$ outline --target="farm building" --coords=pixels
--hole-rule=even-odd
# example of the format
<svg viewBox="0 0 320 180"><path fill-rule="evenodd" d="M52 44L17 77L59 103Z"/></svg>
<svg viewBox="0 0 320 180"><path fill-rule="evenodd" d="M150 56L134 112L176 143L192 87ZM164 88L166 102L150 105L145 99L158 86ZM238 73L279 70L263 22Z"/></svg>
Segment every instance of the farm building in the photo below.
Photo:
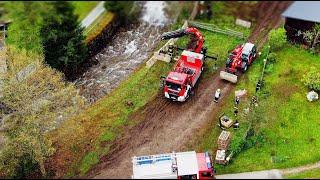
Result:
<svg viewBox="0 0 320 180"><path fill-rule="evenodd" d="M304 40L302 32L308 31L313 29L316 23L320 23L320 2L318 1L296 1L290 5L282 14L282 15L285 19L285 24L284 29L285 27L288 40L295 43L299 43L306 44L306 41Z"/></svg>

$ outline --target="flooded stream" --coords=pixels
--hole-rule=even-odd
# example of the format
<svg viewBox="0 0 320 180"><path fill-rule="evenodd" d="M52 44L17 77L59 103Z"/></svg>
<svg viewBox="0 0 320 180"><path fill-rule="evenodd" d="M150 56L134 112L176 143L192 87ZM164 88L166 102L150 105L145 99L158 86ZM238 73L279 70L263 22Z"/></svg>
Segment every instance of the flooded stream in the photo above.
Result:
<svg viewBox="0 0 320 180"><path fill-rule="evenodd" d="M169 25L174 22L179 12L177 4L178 2L152 1L146 1L144 2L138 2L143 6L141 15L138 23L132 24L125 30L121 30L117 32L111 41L103 50L94 57L99 63L91 67L78 79L75 82L80 94L86 98L89 104L97 100L107 94L119 85L121 81L128 77L132 71L147 59L148 59L155 49L155 48L160 41L159 36L168 29Z"/></svg>

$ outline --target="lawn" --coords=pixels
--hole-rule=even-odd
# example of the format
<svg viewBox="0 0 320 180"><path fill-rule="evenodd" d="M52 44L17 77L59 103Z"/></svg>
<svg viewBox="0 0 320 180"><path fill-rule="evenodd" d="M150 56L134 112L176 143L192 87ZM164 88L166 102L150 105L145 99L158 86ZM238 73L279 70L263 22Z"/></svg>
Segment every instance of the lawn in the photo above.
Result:
<svg viewBox="0 0 320 180"><path fill-rule="evenodd" d="M79 21L81 21L89 14L91 10L95 8L96 6L100 1L72 1L73 6L74 4L75 10L74 9L76 15L77 14L79 17Z"/></svg>
<svg viewBox="0 0 320 180"><path fill-rule="evenodd" d="M293 174L287 175L289 176L285 176L286 179L319 179L320 177L320 169L312 169L314 170L309 170L304 172Z"/></svg>
<svg viewBox="0 0 320 180"><path fill-rule="evenodd" d="M312 65L313 66L320 69L320 57L292 45L289 45L281 50L277 51L277 63L268 66L265 77L265 85L261 92L258 96L261 102L257 109L259 118L253 125L260 138L254 146L243 151L233 159L232 163L227 166L217 166L218 174L231 173L278 168L288 168L315 162L320 160L320 151L317 150L320 148L320 131L318 130L320 126L319 118L320 110L319 106L320 102L308 102L306 98L307 89L301 82L302 75L308 71ZM249 95L252 96L254 92L256 83L259 77L262 66L262 58L259 58L237 85L237 89L241 89L245 88L249 90ZM220 132L217 127L212 127L211 132L204 137L203 143L198 146L199 149L216 149L215 142ZM230 95L228 104L223 108L222 112L228 112L231 116L232 102L234 95ZM243 124L247 124L248 116L242 116L239 121ZM235 134L236 137L241 134ZM242 106L239 110L243 110Z"/></svg>

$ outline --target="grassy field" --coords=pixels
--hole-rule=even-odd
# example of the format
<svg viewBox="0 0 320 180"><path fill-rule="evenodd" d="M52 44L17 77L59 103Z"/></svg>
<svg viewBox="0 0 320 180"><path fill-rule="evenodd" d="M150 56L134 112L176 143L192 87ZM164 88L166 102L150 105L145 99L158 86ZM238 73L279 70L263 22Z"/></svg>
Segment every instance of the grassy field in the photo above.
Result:
<svg viewBox="0 0 320 180"><path fill-rule="evenodd" d="M320 147L320 133L318 130L320 126L319 119L320 110L319 108L320 102L308 102L306 98L307 89L301 82L302 75L308 71L312 65L313 66L320 69L320 57L312 54L302 49L291 45L286 45L288 46L277 52L277 63L270 65L267 69L265 79L265 86L259 95L260 101L258 116L261 118L254 123L254 128L260 136L260 140L253 147L243 151L236 157L230 165L226 166L217 166L218 174L231 173L278 168L287 168L305 164L315 162L320 160L320 153L318 150ZM253 95L255 89L255 85L259 77L262 65L262 59L259 59L250 69L237 86L237 90L245 88L249 90L249 95ZM197 148L202 149L214 149L216 146L211 144L217 139L220 131L215 126L208 135L204 138L204 142ZM230 114L232 109L232 102L234 95L230 95L228 104L224 107L222 112L226 112ZM247 119L251 119L246 116L240 118L240 124L246 124ZM242 106L239 110L243 110Z"/></svg>
<svg viewBox="0 0 320 180"><path fill-rule="evenodd" d="M287 179L319 179L320 177L320 169L312 169L314 170L310 170L303 172L295 174L292 174L284 177Z"/></svg>
<svg viewBox="0 0 320 180"><path fill-rule="evenodd" d="M61 168L71 167L68 171L67 177L71 177L77 174L85 174L93 165L97 163L100 157L108 153L111 142L123 132L127 125L133 125L138 122L130 122L129 116L133 113L153 99L158 92L159 88L159 77L166 74L172 68L173 63L169 64L162 62L157 62L151 69L147 69L143 66L137 70L126 80L122 82L120 86L111 93L90 107L83 113L72 119L57 132L52 135L60 148L55 160L56 162L60 162L60 159L69 159L68 163L60 164ZM208 47L209 54L215 53L219 55L218 65L224 63L225 58L228 49L232 49L236 45L242 41L236 38L203 30L201 30L206 39L205 45ZM204 76L212 75L214 62L212 61L206 61L207 67ZM185 43L190 37L181 39L180 44ZM128 106L125 104L129 101L133 102L134 106ZM71 130L74 133L70 134Z"/></svg>
<svg viewBox="0 0 320 180"><path fill-rule="evenodd" d="M82 21L90 12L100 1L72 1L73 6L74 4L75 10L75 15L76 13L79 17L79 21Z"/></svg>
<svg viewBox="0 0 320 180"><path fill-rule="evenodd" d="M108 153L108 149L111 142L119 135L123 132L125 125L132 125L137 122L130 122L129 115L137 110L155 97L159 89L159 77L166 74L171 68L172 64L168 64L163 62L157 62L151 69L147 69L144 64L138 69L127 79L121 83L119 87L87 109L82 113L66 122L59 130L54 132L50 137L57 143L56 147L60 147L56 155L52 160L58 168L61 174L68 172L68 178L76 174L83 174L87 172L91 166L97 163L100 157ZM130 100L134 104L131 106L126 105ZM63 161L63 159L68 159L68 161Z"/></svg>

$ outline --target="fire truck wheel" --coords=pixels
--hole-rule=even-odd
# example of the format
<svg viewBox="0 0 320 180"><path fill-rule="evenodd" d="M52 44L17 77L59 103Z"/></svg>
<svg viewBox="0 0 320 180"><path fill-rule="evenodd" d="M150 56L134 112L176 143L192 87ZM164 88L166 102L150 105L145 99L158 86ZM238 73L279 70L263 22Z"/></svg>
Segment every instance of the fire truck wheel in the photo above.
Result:
<svg viewBox="0 0 320 180"><path fill-rule="evenodd" d="M247 63L245 62L243 62L242 69L243 72L246 72L248 67Z"/></svg>
<svg viewBox="0 0 320 180"><path fill-rule="evenodd" d="M192 96L194 96L195 93L193 89L190 89L189 94Z"/></svg>

